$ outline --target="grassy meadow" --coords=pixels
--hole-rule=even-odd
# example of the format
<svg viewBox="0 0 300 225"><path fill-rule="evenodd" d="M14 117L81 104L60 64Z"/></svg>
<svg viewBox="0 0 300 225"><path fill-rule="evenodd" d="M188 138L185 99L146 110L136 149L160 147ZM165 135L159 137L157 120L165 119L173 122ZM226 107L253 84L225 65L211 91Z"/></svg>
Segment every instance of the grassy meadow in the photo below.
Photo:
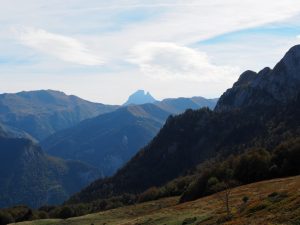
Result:
<svg viewBox="0 0 300 225"><path fill-rule="evenodd" d="M277 225L281 224L296 225L300 225L300 176L266 181L246 185L232 189L229 198L229 202L231 214L230 218L227 217L224 203L222 200L224 196L224 192L219 193L193 201L180 204L178 204L179 197L166 198L155 201L148 202L87 215L63 220L59 219L49 219L18 223L18 225L115 225L172 225L195 224L212 225L214 224L249 225L253 224L258 225Z"/></svg>

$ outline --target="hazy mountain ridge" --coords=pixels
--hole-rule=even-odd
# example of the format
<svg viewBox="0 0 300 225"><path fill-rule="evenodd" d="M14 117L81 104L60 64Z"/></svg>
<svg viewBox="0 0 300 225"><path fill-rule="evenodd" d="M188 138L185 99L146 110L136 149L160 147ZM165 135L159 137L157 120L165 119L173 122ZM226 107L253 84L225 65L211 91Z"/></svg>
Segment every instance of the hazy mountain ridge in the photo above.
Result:
<svg viewBox="0 0 300 225"><path fill-rule="evenodd" d="M150 103L141 105L130 105L122 107L113 112L98 116L98 117L86 120L74 127L56 133L42 142L42 145L48 153L65 159L74 159L83 161L97 167L102 171L104 176L111 175L133 156L136 152L150 141L157 133L162 126L169 115L173 113L182 112L188 108L199 108L202 106L214 107L215 102L200 97L191 99L185 98L165 100L161 102Z"/></svg>
<svg viewBox="0 0 300 225"><path fill-rule="evenodd" d="M180 97L182 98L170 98L155 102L154 104L163 109L174 114L178 114L183 112L187 109L197 109L203 107L207 107L213 110L218 100L218 98L212 99L207 99L202 97L198 97L186 98Z"/></svg>
<svg viewBox="0 0 300 225"><path fill-rule="evenodd" d="M26 132L38 140L41 140L57 131L70 127L85 119L93 117L103 113L111 112L117 108L117 106L104 105L99 103L93 103L71 95L69 96L61 92L50 90L42 90L38 91L21 92L14 94L0 94L0 122L11 127L13 127Z"/></svg>
<svg viewBox="0 0 300 225"><path fill-rule="evenodd" d="M76 159L88 163L101 169L104 176L111 174L126 162L140 148L155 135L161 126L168 113L163 111L156 106L147 104L140 106L130 106L125 108L121 108L111 113L105 114L92 119L86 120L74 127L57 133L45 140L42 144L44 148L49 154L61 157L67 159Z"/></svg>

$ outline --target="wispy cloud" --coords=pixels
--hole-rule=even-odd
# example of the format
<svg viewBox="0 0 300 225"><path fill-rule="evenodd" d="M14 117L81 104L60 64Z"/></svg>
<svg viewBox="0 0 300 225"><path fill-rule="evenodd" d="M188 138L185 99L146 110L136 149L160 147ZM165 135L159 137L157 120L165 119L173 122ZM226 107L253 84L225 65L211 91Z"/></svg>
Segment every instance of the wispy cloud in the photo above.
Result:
<svg viewBox="0 0 300 225"><path fill-rule="evenodd" d="M176 1L166 8L165 14L149 22L137 26L133 25L127 29L124 29L120 35L138 37L144 41L151 41L155 40L173 42L184 44L190 44L197 41L207 39L226 33L249 28L259 26L284 20L299 14L300 8L300 3L293 0L284 1L286 2L266 0L262 2L257 0L246 0L242 1L234 0L227 0L225 4L223 0L217 0L215 1ZM181 2L186 2L185 7L171 7L171 5L175 6Z"/></svg>
<svg viewBox="0 0 300 225"><path fill-rule="evenodd" d="M83 65L90 66L100 65L103 64L102 59L98 56L92 53L84 44L77 40L73 38L59 34L51 33L41 29L25 28L20 30L15 30L17 37L22 44L40 52L66 62Z"/></svg>
<svg viewBox="0 0 300 225"><path fill-rule="evenodd" d="M143 73L151 77L164 80L167 79L174 79L195 81L202 82L215 82L234 81L239 70L235 67L225 66L218 66L211 63L206 53L197 51L187 47L177 45L173 43L153 42L141 44L132 49L131 56L128 61L138 65Z"/></svg>
<svg viewBox="0 0 300 225"><path fill-rule="evenodd" d="M24 84L24 73L33 78L28 81L28 90L33 80L37 81L35 87L42 88L45 84L44 79L52 80L52 86L47 88L78 90L76 93L83 94L89 89L95 99L102 95L104 99L125 97L130 89L141 88L156 90L154 94L161 97L202 95L216 97L230 86L237 75L235 68L259 70L262 66L273 66L286 50L300 40L296 37L299 33L300 0L213 0L209 1L193 0L78 0L72 1L50 0L11 0L1 2L0 15L0 60L2 59L0 74L7 74L6 81L0 77L1 88L10 86L17 91L17 80L21 88ZM281 27L290 27L294 32L279 31L285 35L266 33L264 26ZM18 43L13 39L7 29L18 27L33 27L42 29L18 29ZM258 27L262 30L241 35L242 31ZM73 80L66 85L59 86L62 78ZM96 76L93 85L85 78L89 75ZM203 44L204 40L218 39L218 43ZM20 81L15 76L13 83L11 74L19 74ZM80 81L73 78L80 74L84 75ZM110 94L112 86L116 88L114 96ZM129 57L133 66L124 61ZM29 64L23 60L28 58L33 59ZM89 85L87 89L82 88L84 82ZM57 74L57 81L53 80L53 74ZM93 65L101 65L105 59L105 64L100 67ZM230 38L219 38L225 35ZM79 67L72 64L85 65ZM143 76L142 72L148 76Z"/></svg>

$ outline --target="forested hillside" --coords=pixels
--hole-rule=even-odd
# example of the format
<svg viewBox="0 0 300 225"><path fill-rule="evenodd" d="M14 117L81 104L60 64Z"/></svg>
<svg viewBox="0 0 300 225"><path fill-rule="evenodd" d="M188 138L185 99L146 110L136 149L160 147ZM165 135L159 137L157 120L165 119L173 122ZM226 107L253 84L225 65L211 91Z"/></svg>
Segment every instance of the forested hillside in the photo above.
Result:
<svg viewBox="0 0 300 225"><path fill-rule="evenodd" d="M72 161L67 161L47 155L43 151L37 144L28 139L11 137L10 135L0 131L0 207L6 207L16 205L25 204L32 207L39 207L46 204L57 204L61 203L65 200L72 194L76 192L93 180L100 176L99 172L94 168L80 162Z"/></svg>

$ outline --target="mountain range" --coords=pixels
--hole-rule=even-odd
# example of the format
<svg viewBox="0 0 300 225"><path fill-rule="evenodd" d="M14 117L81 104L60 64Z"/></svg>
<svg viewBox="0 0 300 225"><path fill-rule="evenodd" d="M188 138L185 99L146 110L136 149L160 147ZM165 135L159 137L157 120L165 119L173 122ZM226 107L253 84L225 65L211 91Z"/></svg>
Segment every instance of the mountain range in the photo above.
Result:
<svg viewBox="0 0 300 225"><path fill-rule="evenodd" d="M0 122L10 127L26 132L37 140L40 141L59 130L65 129L74 125L85 119L115 110L117 106L106 105L98 103L93 103L82 99L72 95L67 95L62 92L50 90L42 90L38 91L21 92L14 94L0 94Z"/></svg>
<svg viewBox="0 0 300 225"><path fill-rule="evenodd" d="M300 90L299 86L300 74L300 46L295 46L289 50L282 60L275 66L273 70L265 69L258 73L250 72L243 73L237 82L221 96L214 111L208 109L188 110L183 114L169 117L165 124L156 137L136 154L128 163L113 176L108 178L97 180L70 199L67 203L91 202L97 199L107 199L129 193L132 194L141 193L149 188L162 186L176 178L183 175L205 161L218 157L226 157L239 154L253 148L262 148L272 152L275 147L288 140L292 140L300 136ZM254 171L255 168L248 168ZM299 154L294 156L299 158Z"/></svg>
<svg viewBox="0 0 300 225"><path fill-rule="evenodd" d="M216 102L196 97L192 99L184 98L167 100L153 104L136 105L132 104L124 107L105 105L86 101L74 96L68 96L61 92L49 90L22 92L14 94L0 94L0 168L1 172L0 193L0 208L20 204L25 204L32 207L38 207L45 204L56 204L60 203L95 179L112 174L126 162L143 146L154 137L163 124L166 118L172 113L179 113L187 107L196 108L204 106L214 107ZM40 144L44 145L46 152L41 148ZM47 148L48 144L51 148Z"/></svg>
<svg viewBox="0 0 300 225"><path fill-rule="evenodd" d="M137 151L148 143L158 132L169 115L183 112L187 109L197 109L203 107L208 107L213 108L216 103L216 99L207 99L200 97L189 98L167 99L159 102L136 105L130 105L119 108L113 112L97 116L97 117L83 121L76 126L56 133L44 140L41 144L47 153L59 157L66 159L71 159L80 160L99 168L104 176L111 175L127 162Z"/></svg>
<svg viewBox="0 0 300 225"><path fill-rule="evenodd" d="M241 75L237 82L221 96L220 100L212 99L208 100L200 97L169 99L142 104L131 103L121 106L108 106L109 110L96 115L57 132L40 142L46 151L46 154L34 139L42 140L28 130L3 120L0 125L0 207L26 203L34 208L46 204L58 204L73 194L62 206L52 207L43 207L42 211L50 216L64 218L93 212L168 196L180 195L180 202L188 201L229 187L269 178L299 174L300 147L300 45L292 47L273 69L266 68L259 72L247 71ZM32 110L37 106L18 107L24 115L27 109ZM49 95L37 97L49 105ZM143 91L142 95L149 95Z"/></svg>

